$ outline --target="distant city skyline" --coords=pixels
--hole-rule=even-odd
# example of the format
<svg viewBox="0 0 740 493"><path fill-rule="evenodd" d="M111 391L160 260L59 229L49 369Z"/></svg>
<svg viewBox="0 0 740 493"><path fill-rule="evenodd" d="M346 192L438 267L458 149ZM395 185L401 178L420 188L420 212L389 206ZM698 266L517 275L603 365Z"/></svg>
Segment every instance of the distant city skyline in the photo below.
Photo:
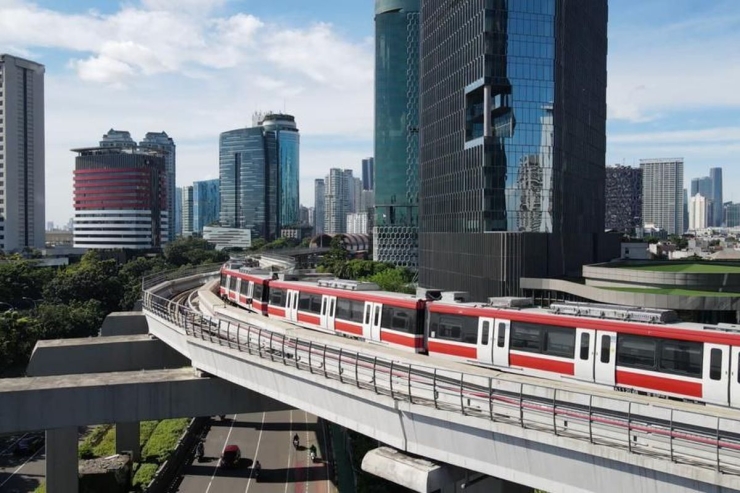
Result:
<svg viewBox="0 0 740 493"><path fill-rule="evenodd" d="M277 2L290 8L290 17L268 2L199 2L200 8L185 8L177 2L126 2L35 0L18 0L0 5L0 52L15 54L46 65L47 176L55 176L55 187L47 189L47 219L63 225L72 215L72 171L75 163L68 149L91 144L88 137L108 128L126 128L137 136L154 129L164 129L177 140L177 187L218 177L218 133L248 124L251 113L275 107L295 115L301 123L301 195L304 205L311 207L314 179L324 177L328 167L350 168L361 177L361 159L373 154L373 119L374 1L325 0L311 3ZM705 174L709 167L724 166L725 201L733 200L733 190L740 189L740 168L730 166L736 158L740 133L736 117L740 101L733 74L740 61L740 33L731 22L738 16L737 1L687 2L656 0L649 2L610 2L609 23L607 163L639 166L639 160L656 156L684 156L686 179ZM173 29L183 29L204 42L195 47L184 39L146 29L161 15L153 8L171 9ZM152 56L131 56L134 49ZM686 66L694 67L688 77Z"/></svg>

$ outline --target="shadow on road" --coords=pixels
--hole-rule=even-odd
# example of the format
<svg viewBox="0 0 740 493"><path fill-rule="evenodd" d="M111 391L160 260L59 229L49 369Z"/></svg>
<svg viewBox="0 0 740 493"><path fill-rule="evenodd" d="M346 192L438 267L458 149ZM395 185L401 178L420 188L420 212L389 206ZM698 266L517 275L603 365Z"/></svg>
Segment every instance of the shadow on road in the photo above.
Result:
<svg viewBox="0 0 740 493"><path fill-rule="evenodd" d="M302 432L306 431L317 432L318 428L316 423L290 423L286 422L264 423L257 421L251 422L233 422L233 428L246 428L261 429L265 431L285 431ZM228 420L222 421L212 421L210 424L211 427L232 427L232 421Z"/></svg>

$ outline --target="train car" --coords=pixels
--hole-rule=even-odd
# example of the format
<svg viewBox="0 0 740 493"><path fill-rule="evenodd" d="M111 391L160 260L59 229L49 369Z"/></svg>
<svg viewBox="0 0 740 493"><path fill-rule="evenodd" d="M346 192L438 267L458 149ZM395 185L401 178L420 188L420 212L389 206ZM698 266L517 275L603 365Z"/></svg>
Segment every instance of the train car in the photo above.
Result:
<svg viewBox="0 0 740 493"><path fill-rule="evenodd" d="M248 310L267 315L269 288L269 283L273 275L267 271L243 267L241 264L225 264L221 270L221 277L219 289L219 294L221 298Z"/></svg>
<svg viewBox="0 0 740 493"><path fill-rule="evenodd" d="M427 305L427 349L430 356L459 360L480 365L491 366L547 378L570 378L629 391L740 407L740 329L736 326L704 326L700 324L678 322L675 312L583 303L554 303L549 309L494 306L466 303L459 304L434 302Z"/></svg>
<svg viewBox="0 0 740 493"><path fill-rule="evenodd" d="M380 291L376 284L334 279L328 279L315 282L280 280L271 280L270 285L268 316L299 324L304 327L390 345L403 350L415 352L424 352L424 300L411 295Z"/></svg>

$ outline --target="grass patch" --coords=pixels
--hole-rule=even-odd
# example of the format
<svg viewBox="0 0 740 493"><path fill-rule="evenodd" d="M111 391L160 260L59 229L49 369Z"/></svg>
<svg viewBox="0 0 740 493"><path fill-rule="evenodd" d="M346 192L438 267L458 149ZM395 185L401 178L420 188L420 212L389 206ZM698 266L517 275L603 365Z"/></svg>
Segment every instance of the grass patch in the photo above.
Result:
<svg viewBox="0 0 740 493"><path fill-rule="evenodd" d="M46 488L45 483L41 483L34 491L34 493L46 493Z"/></svg>
<svg viewBox="0 0 740 493"><path fill-rule="evenodd" d="M152 434L156 428L160 421L145 421L140 423L140 446L143 447L149 440Z"/></svg>
<svg viewBox="0 0 740 493"><path fill-rule="evenodd" d="M703 291L674 288L634 288L608 287L610 288L601 287L600 289L615 291L635 293L668 295L681 296L693 296L716 297L740 297L740 293L732 293L709 291Z"/></svg>
<svg viewBox="0 0 740 493"><path fill-rule="evenodd" d="M190 420L186 418L162 420L154 430L142 451L142 461L150 463L161 463L165 462L172 452L182 434L187 427Z"/></svg>
<svg viewBox="0 0 740 493"><path fill-rule="evenodd" d="M717 274L730 273L740 273L740 265L715 264L707 263L663 263L652 265L648 264L642 265L625 265L617 267L624 269L663 272Z"/></svg>
<svg viewBox="0 0 740 493"><path fill-rule="evenodd" d="M113 425L99 425L101 426L96 426L92 429L78 446L78 457L81 459L91 459L95 457L95 448L106 436L111 429L113 429ZM113 431L113 436L114 444L115 446L115 434Z"/></svg>
<svg viewBox="0 0 740 493"><path fill-rule="evenodd" d="M115 426L111 426L98 442L92 449L93 456L97 458L102 457L107 457L116 454L116 430Z"/></svg>
<svg viewBox="0 0 740 493"><path fill-rule="evenodd" d="M134 474L132 482L132 486L137 489L143 489L151 482L160 466L159 464L151 463L143 463L138 465Z"/></svg>

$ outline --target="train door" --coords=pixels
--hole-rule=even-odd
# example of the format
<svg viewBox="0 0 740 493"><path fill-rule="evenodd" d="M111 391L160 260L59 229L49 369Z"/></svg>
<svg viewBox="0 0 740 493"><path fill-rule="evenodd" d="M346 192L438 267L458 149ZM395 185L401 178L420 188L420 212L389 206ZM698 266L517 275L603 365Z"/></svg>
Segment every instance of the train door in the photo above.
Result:
<svg viewBox="0 0 740 493"><path fill-rule="evenodd" d="M728 405L730 387L730 347L725 345L704 344L703 367L703 399L706 401Z"/></svg>
<svg viewBox="0 0 740 493"><path fill-rule="evenodd" d="M299 292L294 290L287 290L286 315L286 319L293 321L298 321L298 304Z"/></svg>
<svg viewBox="0 0 740 493"><path fill-rule="evenodd" d="M237 296L235 298L238 304L239 303L241 302L241 295L240 297L241 291L241 285L243 281L241 278L237 278L236 283L235 295Z"/></svg>
<svg viewBox="0 0 740 493"><path fill-rule="evenodd" d="M380 341L380 320L378 320L377 328L376 330L375 316L376 306L380 308L376 310L380 310L382 315L382 304L366 301L365 303L363 315L363 339L369 340ZM383 317L378 316L379 319Z"/></svg>
<svg viewBox="0 0 740 493"><path fill-rule="evenodd" d="M382 303L373 303L373 309L371 331L371 340L376 341L380 341L381 339L382 309Z"/></svg>
<svg viewBox="0 0 740 493"><path fill-rule="evenodd" d="M576 328L575 351L575 377L582 380L590 381L594 381L594 357L595 353L594 348L596 336L596 331L588 329Z"/></svg>
<svg viewBox="0 0 740 493"><path fill-rule="evenodd" d="M731 347L731 361L730 384L730 406L735 407L740 407L740 347Z"/></svg>
<svg viewBox="0 0 740 493"><path fill-rule="evenodd" d="M493 364L493 346L492 341L494 329L494 319L488 318L480 317L478 327L477 352L477 362L488 364Z"/></svg>
<svg viewBox="0 0 740 493"><path fill-rule="evenodd" d="M336 308L336 297L332 296L322 295L322 301L320 318L322 327L328 330L334 331L334 319Z"/></svg>
<svg viewBox="0 0 740 493"><path fill-rule="evenodd" d="M252 304L254 289L254 281L249 281L249 283L247 289L247 303L251 305Z"/></svg>
<svg viewBox="0 0 740 493"><path fill-rule="evenodd" d="M598 383L614 386L616 381L616 356L617 332L597 331L596 336L594 362L594 380Z"/></svg>
<svg viewBox="0 0 740 493"><path fill-rule="evenodd" d="M510 320L496 319L493 338L493 365L504 367L509 367L510 324Z"/></svg>
<svg viewBox="0 0 740 493"><path fill-rule="evenodd" d="M231 275L227 275L225 281L225 285L223 286L225 290L225 293L224 293L227 298L229 297L229 292L231 284Z"/></svg>

